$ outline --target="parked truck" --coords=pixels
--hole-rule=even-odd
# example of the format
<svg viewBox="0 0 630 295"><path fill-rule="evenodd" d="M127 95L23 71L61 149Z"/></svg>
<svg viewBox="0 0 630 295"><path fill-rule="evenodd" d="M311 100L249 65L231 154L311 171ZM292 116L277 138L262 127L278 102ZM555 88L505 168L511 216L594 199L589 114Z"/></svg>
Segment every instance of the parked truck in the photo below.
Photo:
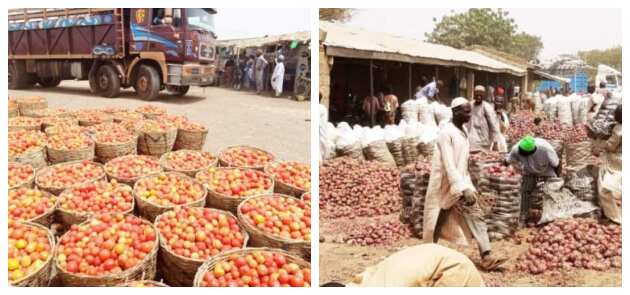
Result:
<svg viewBox="0 0 630 295"><path fill-rule="evenodd" d="M215 49L214 16L217 10L210 8L94 8L90 9L9 9L9 54L9 89L24 89L39 84L42 88L57 87L62 80L88 80L92 93L107 97L117 97L122 88L133 87L139 98L150 100L156 98L163 89L176 96L184 96L191 86L210 86L215 78Z"/></svg>

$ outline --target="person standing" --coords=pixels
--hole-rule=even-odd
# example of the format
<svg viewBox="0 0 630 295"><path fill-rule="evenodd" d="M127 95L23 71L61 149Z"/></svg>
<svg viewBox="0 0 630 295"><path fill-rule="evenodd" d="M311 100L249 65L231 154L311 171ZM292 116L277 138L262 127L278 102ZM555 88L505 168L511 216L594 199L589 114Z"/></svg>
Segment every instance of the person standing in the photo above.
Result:
<svg viewBox="0 0 630 295"><path fill-rule="evenodd" d="M451 104L453 119L440 129L432 161L431 173L427 190L424 210L423 241L430 243L436 243L440 237L454 243L467 245L473 238L477 242L481 258L480 266L486 270L494 270L500 267L507 259L495 255L491 250L486 224L483 219L483 213L477 201L477 194L469 174L469 147L468 132L465 125L471 118L471 106L467 99L460 97L453 100Z"/></svg>
<svg viewBox="0 0 630 295"><path fill-rule="evenodd" d="M391 90L391 87L385 87L384 91L385 95L383 98L384 123L386 125L391 125L396 124L395 122L397 110L399 107L398 97L394 95Z"/></svg>
<svg viewBox="0 0 630 295"><path fill-rule="evenodd" d="M275 65L271 79L271 83L272 87L275 92L275 96L277 97L281 95L283 90L284 74L285 70L284 65L284 57L283 55L279 55L276 60L276 65Z"/></svg>
<svg viewBox="0 0 630 295"><path fill-rule="evenodd" d="M470 145L472 151L483 150L488 150L491 148L492 144L498 137L500 132L496 117L496 114L491 104L483 100L485 93L485 89L482 85L475 86L474 95L474 102L472 106L472 111L471 118L467 125L468 130L470 133Z"/></svg>
<svg viewBox="0 0 630 295"><path fill-rule="evenodd" d="M531 136L526 136L513 146L503 163L506 166L517 162L521 163L523 169L523 173L521 189L521 209L519 221L522 228L526 223L528 212L529 212L531 200L530 196L536 187L537 182L543 182L551 178L556 178L560 175L559 166L560 162L557 154L553 147L545 140L541 138L535 138Z"/></svg>
<svg viewBox="0 0 630 295"><path fill-rule="evenodd" d="M254 70L255 60L253 56L249 56L247 61L245 65L244 74L244 80L243 85L246 89L250 89L253 87L254 81Z"/></svg>
<svg viewBox="0 0 630 295"><path fill-rule="evenodd" d="M616 123L612 130L612 134L607 140L604 148L603 163L600 167L598 182L598 202L602 208L604 215L614 223L621 224L622 211L620 206L622 194L621 188L622 184L622 105L619 105L614 112L614 119Z"/></svg>
<svg viewBox="0 0 630 295"><path fill-rule="evenodd" d="M510 126L508 114L505 110L505 99L499 99L499 97L496 97L494 107L496 114L497 121L499 128L499 132L497 138L495 138L495 150L499 152L503 153L507 152L507 142L506 133Z"/></svg>
<svg viewBox="0 0 630 295"><path fill-rule="evenodd" d="M370 127L374 127L377 123L377 114L381 108L379 99L376 97L371 95L367 95L363 100L362 105L362 109L366 122Z"/></svg>
<svg viewBox="0 0 630 295"><path fill-rule="evenodd" d="M255 75L256 89L256 93L259 94L264 90L264 74L268 63L265 58L263 53L262 50L258 49L256 53L257 57L255 65L255 69L254 73Z"/></svg>

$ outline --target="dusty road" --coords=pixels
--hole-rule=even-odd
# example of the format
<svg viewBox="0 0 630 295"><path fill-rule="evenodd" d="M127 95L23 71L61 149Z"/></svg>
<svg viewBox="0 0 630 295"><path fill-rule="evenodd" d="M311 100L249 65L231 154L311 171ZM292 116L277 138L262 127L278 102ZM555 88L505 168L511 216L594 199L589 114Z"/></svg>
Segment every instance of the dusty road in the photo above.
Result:
<svg viewBox="0 0 630 295"><path fill-rule="evenodd" d="M9 96L39 95L48 99L49 107L62 107L71 110L99 107L125 107L133 109L144 104L150 103L167 108L168 112L173 114L186 115L190 120L201 123L210 129L204 149L215 153L227 146L245 144L258 147L274 153L279 159L310 163L310 112L309 101L299 102L282 98L270 98L243 91L236 91L213 87L203 88L193 87L186 96L181 98L171 97L164 90L160 99L149 102L136 98L132 89L123 90L119 98L104 98L91 94L87 81L63 81L59 87L49 89L9 90Z"/></svg>

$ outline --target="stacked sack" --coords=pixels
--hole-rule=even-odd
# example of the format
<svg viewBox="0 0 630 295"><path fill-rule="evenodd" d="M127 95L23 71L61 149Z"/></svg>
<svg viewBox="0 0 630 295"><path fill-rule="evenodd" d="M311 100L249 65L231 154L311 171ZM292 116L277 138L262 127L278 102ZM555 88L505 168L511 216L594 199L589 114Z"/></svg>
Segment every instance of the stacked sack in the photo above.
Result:
<svg viewBox="0 0 630 295"><path fill-rule="evenodd" d="M480 176L481 176L482 168L492 164L499 163L504 159L504 155L498 152L482 150L482 151L472 154L469 159L469 167L471 179L474 185L477 187Z"/></svg>
<svg viewBox="0 0 630 295"><path fill-rule="evenodd" d="M565 154L566 165L563 165L569 173L581 169L587 165L592 153L592 141L588 138L586 125L581 124L573 127L567 128L564 130L565 142L564 150Z"/></svg>
<svg viewBox="0 0 630 295"><path fill-rule="evenodd" d="M406 124L404 121L400 123L399 127L405 130L405 134L402 145L403 153L404 164L408 165L412 164L416 162L418 158L418 151L417 147L424 128L424 125L418 122L414 122Z"/></svg>
<svg viewBox="0 0 630 295"><path fill-rule="evenodd" d="M405 160L403 156L403 141L404 133L397 126L393 125L387 125L384 130L385 135L385 140L388 149L394 159L397 167L401 167L405 165Z"/></svg>
<svg viewBox="0 0 630 295"><path fill-rule="evenodd" d="M506 167L500 164L492 164L483 168L479 182L480 197L479 199L480 205L485 214L485 219L488 226L488 233L491 240L499 240L511 236L518 227L520 211L520 203L521 197L520 193L521 181L521 175L512 167Z"/></svg>
<svg viewBox="0 0 630 295"><path fill-rule="evenodd" d="M402 120L400 121L406 121L404 122L411 123L418 122L419 114L419 107L418 102L414 99L410 99L401 104L400 109L401 107L401 114Z"/></svg>
<svg viewBox="0 0 630 295"><path fill-rule="evenodd" d="M405 167L401 173L401 180L400 184L402 200L402 209L400 218L401 222L411 224L413 231L418 237L422 237L423 227L423 222L425 198L427 191L431 169L431 162L421 157L416 163Z"/></svg>
<svg viewBox="0 0 630 295"><path fill-rule="evenodd" d="M359 160L365 160L363 152L359 138L361 137L357 136L358 132L354 130L345 122L341 122L337 128L338 131L338 135L335 141L335 146L336 156L339 157L347 156L354 159Z"/></svg>
<svg viewBox="0 0 630 295"><path fill-rule="evenodd" d="M579 200L589 202L595 204L597 200L597 183L596 179L597 167L592 165L590 165L579 170L574 172L570 172L566 177L565 187L569 189Z"/></svg>
<svg viewBox="0 0 630 295"><path fill-rule="evenodd" d="M381 162L390 165L395 166L396 162L393 157L389 150L385 140L385 133L383 129L379 126L373 128L364 128L361 138L361 145L366 159L369 160Z"/></svg>

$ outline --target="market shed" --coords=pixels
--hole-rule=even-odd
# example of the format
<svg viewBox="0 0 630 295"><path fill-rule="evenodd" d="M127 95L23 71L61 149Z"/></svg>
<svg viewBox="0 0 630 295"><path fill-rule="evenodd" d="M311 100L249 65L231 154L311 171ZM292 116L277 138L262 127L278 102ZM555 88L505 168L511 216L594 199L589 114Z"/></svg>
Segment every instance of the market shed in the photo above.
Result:
<svg viewBox="0 0 630 295"><path fill-rule="evenodd" d="M217 67L220 71L225 70L226 63L231 59L238 58L243 58L254 55L257 49L261 49L270 63L268 76L270 76L274 66L273 62L278 53L282 53L285 58L285 73L284 92L310 97L310 32L306 31L269 36L251 38L220 40L217 43ZM265 87L270 87L268 82ZM267 76L267 81L271 78Z"/></svg>
<svg viewBox="0 0 630 295"><path fill-rule="evenodd" d="M334 105L341 100L347 100L346 93L361 98L367 95L373 95L383 87L391 88L402 102L412 96L415 87L419 85L423 77L429 80L443 80L442 98L449 100L457 96L464 96L472 98L474 85L478 83L484 84L486 79L479 80L478 77L487 73L509 75L515 77L526 77L526 68L509 64L474 51L457 49L447 46L429 43L409 38L405 38L385 33L379 33L328 22L320 22L320 92L322 96L322 103L334 109L339 109Z"/></svg>

